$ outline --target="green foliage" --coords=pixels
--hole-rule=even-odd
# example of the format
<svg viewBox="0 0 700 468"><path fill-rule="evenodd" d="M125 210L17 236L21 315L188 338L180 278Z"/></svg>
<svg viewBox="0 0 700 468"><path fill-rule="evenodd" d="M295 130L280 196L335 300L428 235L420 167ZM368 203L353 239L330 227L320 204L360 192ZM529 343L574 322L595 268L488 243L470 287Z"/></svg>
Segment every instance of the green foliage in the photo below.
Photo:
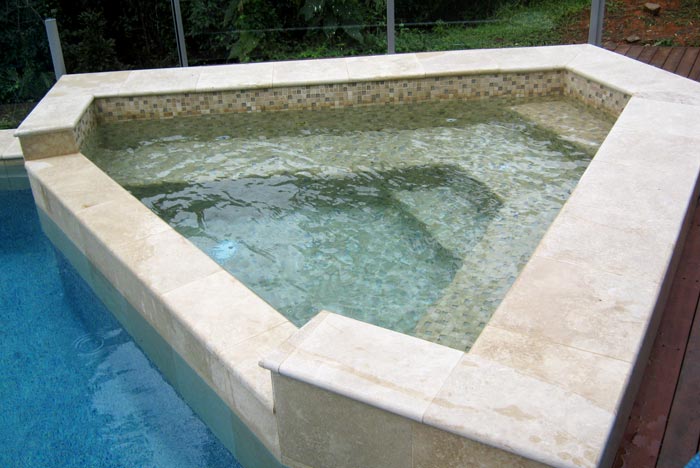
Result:
<svg viewBox="0 0 700 468"><path fill-rule="evenodd" d="M107 36L106 20L100 10L89 10L79 13L78 18L78 29L73 31L69 30L64 34L65 47L63 49L67 69L74 73L116 70L122 68L116 57L115 39Z"/></svg>
<svg viewBox="0 0 700 468"><path fill-rule="evenodd" d="M53 75L43 22L43 16L49 17L52 11L50 2L26 0L22 2L5 2L0 11L0 75L0 102L18 102L38 99L44 94L53 81Z"/></svg>
<svg viewBox="0 0 700 468"><path fill-rule="evenodd" d="M493 15L500 7L506 4L521 3L517 0L473 0L469 1L459 0L425 1L426 0L400 0L395 2L396 16L398 22L420 22L441 20L445 21L474 20L486 19Z"/></svg>
<svg viewBox="0 0 700 468"><path fill-rule="evenodd" d="M396 47L398 52L484 48L546 45L561 43L558 26L567 21L574 15L580 12L591 3L587 0L541 0L528 2L528 5L522 2L503 4L492 18L494 22L472 26L443 26L430 30L424 30L412 28L400 28L397 32Z"/></svg>
<svg viewBox="0 0 700 468"><path fill-rule="evenodd" d="M614 16L618 15L624 12L625 8L625 4L620 0L607 0L605 7L605 13Z"/></svg>
<svg viewBox="0 0 700 468"><path fill-rule="evenodd" d="M224 46L227 58L234 61L268 60L274 57L284 56L297 50L300 43L311 49L334 50L366 49L376 42L364 28L357 25L382 23L386 6L385 0L294 0L287 2L279 2L271 0L207 0L217 2L225 14L217 23L201 14L200 9L193 4L187 15L192 24L196 50L202 50L200 44L208 38L208 29L227 30L222 34L229 38L229 45L218 43L217 47Z"/></svg>
<svg viewBox="0 0 700 468"><path fill-rule="evenodd" d="M34 106L33 101L28 103L0 104L0 129L9 129L16 128L19 124L26 116L30 112Z"/></svg>
<svg viewBox="0 0 700 468"><path fill-rule="evenodd" d="M670 37L671 38L665 38L657 40L653 45L654 47L665 46L674 46L675 42L674 38Z"/></svg>
<svg viewBox="0 0 700 468"><path fill-rule="evenodd" d="M53 83L53 73L43 20L48 17L57 18L68 73L137 68L152 68L178 65L170 0L6 0L0 8L0 104L39 100ZM386 0L185 0L181 1L190 64L197 64L328 57L385 53L386 49ZM550 44L559 42L558 26L590 4L590 0L433 0L401 0L396 2L397 48L399 52ZM477 19L495 22L468 26L454 25L449 22ZM401 23L436 22L433 26L409 27ZM691 4L697 0L681 0Z"/></svg>
<svg viewBox="0 0 700 468"><path fill-rule="evenodd" d="M287 2L276 2L269 0L203 0L190 2L187 29L191 31L188 46L204 53L207 49L200 44L212 43L214 37L218 38L216 56L239 62L301 58L310 58L383 53L386 49L385 17L386 0L294 0ZM444 0L429 2L414 0L402 0L397 2L397 52L465 48L494 47L556 43L559 39L557 25L587 6L591 0L484 0L480 1ZM491 23L474 26L449 25L449 21L474 20L496 20ZM438 22L434 27L407 27L403 22L425 22ZM208 34L209 31L222 30L221 25L228 31L222 34ZM211 11L224 11L220 16L212 15ZM206 11L198 7L200 3L206 4Z"/></svg>

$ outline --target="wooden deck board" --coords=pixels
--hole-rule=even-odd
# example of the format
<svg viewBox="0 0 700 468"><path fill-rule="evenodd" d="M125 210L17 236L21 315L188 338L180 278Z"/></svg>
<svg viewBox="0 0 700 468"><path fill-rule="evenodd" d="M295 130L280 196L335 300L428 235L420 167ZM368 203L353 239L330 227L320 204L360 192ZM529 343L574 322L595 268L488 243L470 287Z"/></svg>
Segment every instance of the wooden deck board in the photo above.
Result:
<svg viewBox="0 0 700 468"><path fill-rule="evenodd" d="M675 73L685 77L689 77L691 71L700 53L700 48L686 48L684 55Z"/></svg>
<svg viewBox="0 0 700 468"><path fill-rule="evenodd" d="M692 222L681 255L679 266L673 279L670 292L646 368L613 467L618 468L683 468L700 449L700 203L695 209ZM610 50L691 79L700 82L700 47L655 47L623 44L610 46Z"/></svg>
<svg viewBox="0 0 700 468"><path fill-rule="evenodd" d="M700 47L659 47L622 44L609 46L610 50L626 56L693 80L700 81Z"/></svg>
<svg viewBox="0 0 700 468"><path fill-rule="evenodd" d="M655 52L649 64L659 68L663 68L665 62L669 55L671 51L671 47L657 47Z"/></svg>
<svg viewBox="0 0 700 468"><path fill-rule="evenodd" d="M644 47L643 51L642 51L637 59L637 60L641 61L645 63L650 63L657 50L657 48L653 47Z"/></svg>
<svg viewBox="0 0 700 468"><path fill-rule="evenodd" d="M672 468L684 466L697 452L700 439L700 314L696 309L696 314L685 356L672 408L669 417L657 464L657 468Z"/></svg>
<svg viewBox="0 0 700 468"><path fill-rule="evenodd" d="M700 410L697 387L697 379L700 375L698 364L700 357L688 352L691 347L690 343L700 343L700 315L696 314L700 297L700 206L695 209L693 220L682 252L681 260L671 286L671 290L644 375L614 464L614 468L655 468L659 460L668 465L658 465L659 468L669 466L683 466L692 455L686 456L688 451L692 452L693 440L698 434L692 431L684 432L683 428L689 426L688 417ZM677 450L676 446L685 447L684 451ZM688 359L696 359L694 363L688 364ZM683 464L678 464L678 459L684 459ZM698 441L697 437L694 443L697 450ZM689 420L700 422L700 418Z"/></svg>
<svg viewBox="0 0 700 468"><path fill-rule="evenodd" d="M682 58L685 55L686 49L685 47L672 47L670 52L662 68L667 71L674 73L676 72Z"/></svg>
<svg viewBox="0 0 700 468"><path fill-rule="evenodd" d="M700 57L698 57L695 62L692 69L691 70L688 75L688 79L689 78L696 81L700 81Z"/></svg>
<svg viewBox="0 0 700 468"><path fill-rule="evenodd" d="M615 50L615 52L620 53L618 54L626 55L632 46L624 44L623 45L619 45Z"/></svg>
<svg viewBox="0 0 700 468"><path fill-rule="evenodd" d="M630 47L630 48L625 55L631 58L636 59L637 59L644 49L644 46L636 45L635 45Z"/></svg>

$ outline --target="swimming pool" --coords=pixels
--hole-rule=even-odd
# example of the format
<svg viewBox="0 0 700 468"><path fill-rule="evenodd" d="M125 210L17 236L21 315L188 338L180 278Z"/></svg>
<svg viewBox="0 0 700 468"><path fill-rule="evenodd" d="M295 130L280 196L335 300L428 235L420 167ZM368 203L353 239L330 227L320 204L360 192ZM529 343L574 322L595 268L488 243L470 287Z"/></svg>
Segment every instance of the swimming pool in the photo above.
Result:
<svg viewBox="0 0 700 468"><path fill-rule="evenodd" d="M19 467L172 467L191 468L196 466L241 468L240 464L179 396L61 254L42 233L31 191L0 191L0 315L2 322L0 345L0 399L3 403L3 422L0 426L0 465Z"/></svg>
<svg viewBox="0 0 700 468"><path fill-rule="evenodd" d="M64 77L19 129L36 204L91 262L191 365L278 459L291 466L431 466L437 457L446 466L464 466L476 457L491 467L510 464L590 467L608 464L634 393L666 293L666 281L674 271L676 247L684 238L687 214L697 200L699 85L595 47L584 45L484 51L465 51L168 70L150 70ZM284 107L366 105L376 101L447 99L465 94L476 99L505 94L524 95L564 94L609 109L618 119L562 210L470 351L465 353L323 311L301 329L297 329L159 219L79 153L80 143L98 119L144 119L212 112L255 112ZM362 446L362 460L354 458Z"/></svg>

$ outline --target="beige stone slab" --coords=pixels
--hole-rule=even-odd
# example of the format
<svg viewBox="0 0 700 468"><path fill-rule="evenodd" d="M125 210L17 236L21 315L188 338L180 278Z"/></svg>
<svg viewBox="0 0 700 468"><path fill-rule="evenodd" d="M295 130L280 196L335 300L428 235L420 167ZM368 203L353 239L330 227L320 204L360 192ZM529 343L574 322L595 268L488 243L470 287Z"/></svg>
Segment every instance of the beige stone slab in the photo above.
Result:
<svg viewBox="0 0 700 468"><path fill-rule="evenodd" d="M401 79L422 78L425 74L424 69L415 54L395 54L393 55L370 56L358 57L350 57L346 59L349 78L351 82L362 81L375 81L391 79Z"/></svg>
<svg viewBox="0 0 700 468"><path fill-rule="evenodd" d="M80 154L71 155L26 162L25 166L33 185L36 202L68 236L82 252L86 254L86 246L77 217L78 212L98 205L107 202L111 197L124 191L121 187Z"/></svg>
<svg viewBox="0 0 700 468"><path fill-rule="evenodd" d="M666 78L669 73L625 56L594 46L590 46L566 65L568 69L585 78L593 80L628 94L633 94L642 90L658 80Z"/></svg>
<svg viewBox="0 0 700 468"><path fill-rule="evenodd" d="M677 92L655 91L646 91L642 92L635 93L636 97L652 100L681 104L700 106L700 95L687 93L681 91Z"/></svg>
<svg viewBox="0 0 700 468"><path fill-rule="evenodd" d="M81 154L72 154L42 160L26 162L27 170L33 172L39 181L59 199L66 208L74 213L109 201L113 198L128 193L90 161Z"/></svg>
<svg viewBox="0 0 700 468"><path fill-rule="evenodd" d="M273 373L273 384L283 460L287 465L298 466L347 468L365 467L406 468L412 466L412 424L409 420L313 386Z"/></svg>
<svg viewBox="0 0 700 468"><path fill-rule="evenodd" d="M700 167L700 132L685 136L651 133L645 130L624 127L619 125L613 127L608 136L599 149L595 156L595 161L612 162L622 165L633 166L643 166L666 172L675 171L682 172L697 172Z"/></svg>
<svg viewBox="0 0 700 468"><path fill-rule="evenodd" d="M434 52L417 53L415 55L424 72L426 77L439 76L490 73L494 73L498 71L498 64L492 57L490 51L484 50L470 50L468 51L456 51Z"/></svg>
<svg viewBox="0 0 700 468"><path fill-rule="evenodd" d="M547 465L566 467L596 467L603 450L614 417L610 412L600 408L587 399L535 378L522 374L514 369L468 353L461 360L425 414L424 423Z"/></svg>
<svg viewBox="0 0 700 468"><path fill-rule="evenodd" d="M259 363L260 366L274 373L279 373L280 365L305 341L307 337L313 334L316 328L322 324L330 313L327 311L321 311L309 321L276 348L269 353L265 354Z"/></svg>
<svg viewBox="0 0 700 468"><path fill-rule="evenodd" d="M3 159L22 159L23 155L21 146L19 138L12 136L12 137L9 143L2 152L1 157ZM6 130L5 133L9 133L11 136L14 130Z"/></svg>
<svg viewBox="0 0 700 468"><path fill-rule="evenodd" d="M660 284L665 275L675 248L675 241L674 237L652 229L620 229L601 224L576 216L576 210L565 208L552 224L536 250L535 256L545 257L572 264L585 266L617 275L624 276L653 284Z"/></svg>
<svg viewBox="0 0 700 468"><path fill-rule="evenodd" d="M625 389L629 370L629 363L597 354L543 340L538 336L532 337L517 330L501 329L491 325L487 325L470 351L471 355L477 355L515 369L522 373L544 381L586 398L598 406L612 413L616 413L619 397Z"/></svg>
<svg viewBox="0 0 700 468"><path fill-rule="evenodd" d="M91 231L91 235L101 240L104 244L109 245L116 243L130 243L146 237L172 229L169 225L162 220L131 195L125 189L122 193L116 193L103 203L90 207L79 212L78 216L84 229Z"/></svg>
<svg viewBox="0 0 700 468"><path fill-rule="evenodd" d="M93 98L91 95L75 95L77 96L53 97L46 97L42 99L21 124L15 134L20 137L25 135L50 132L57 132L61 130L72 130L78 123L84 113L92 102Z"/></svg>
<svg viewBox="0 0 700 468"><path fill-rule="evenodd" d="M413 423L413 468L499 468L503 467L516 468L544 468L548 466L499 449L422 424Z"/></svg>
<svg viewBox="0 0 700 468"><path fill-rule="evenodd" d="M69 97L84 96L105 97L118 95L120 88L126 81L132 71L112 71L110 72L104 72L80 74L71 74L63 75L47 94L48 97Z"/></svg>
<svg viewBox="0 0 700 468"><path fill-rule="evenodd" d="M71 241L77 247L79 251L85 254L85 246L79 224L76 221L73 211L68 208L56 194L39 181L35 181L33 185L37 188L33 190L35 199L41 200L36 202Z"/></svg>
<svg viewBox="0 0 700 468"><path fill-rule="evenodd" d="M106 244L92 231L86 229L84 242L87 256L91 262L110 282L159 332L169 343L173 344L173 328L168 314L163 306L161 296L169 291L222 270L217 264L176 232L171 229L131 241Z"/></svg>
<svg viewBox="0 0 700 468"><path fill-rule="evenodd" d="M560 46L526 47L493 49L489 49L488 52L492 60L496 62L499 71L505 73L563 69L580 54L584 52L588 49L589 45L577 45L575 46Z"/></svg>
<svg viewBox="0 0 700 468"><path fill-rule="evenodd" d="M207 344L209 352L224 345L233 346L289 321L285 318L228 272L222 270L213 274L188 283L161 296L165 305L182 327L189 329L197 340Z"/></svg>
<svg viewBox="0 0 700 468"><path fill-rule="evenodd" d="M9 129L7 130L0 130L0 156L3 160L6 151L10 146L16 138L14 135L15 129Z"/></svg>
<svg viewBox="0 0 700 468"><path fill-rule="evenodd" d="M658 79L640 88L635 94L637 98L661 101L669 103L683 104L700 106L700 83L671 73L665 73L661 76L656 75Z"/></svg>
<svg viewBox="0 0 700 468"><path fill-rule="evenodd" d="M165 337L172 347L207 384L211 389L214 385L211 370L211 362L214 358L210 350L211 343L202 339L187 323L183 323L182 317L176 313L167 305L163 303L162 296L157 296L154 305L155 313L151 316L153 323L161 324L160 329L165 330L160 334ZM165 311L160 307L166 307ZM188 311L192 312L197 309Z"/></svg>
<svg viewBox="0 0 700 468"><path fill-rule="evenodd" d="M656 284L630 277L615 275L582 265L575 265L551 259L535 256L528 263L490 320L490 325L526 335L532 339L576 348L631 363L636 358L654 308L660 287Z"/></svg>
<svg viewBox="0 0 700 468"><path fill-rule="evenodd" d="M47 214L46 200L45 202L46 195L44 192L45 190L40 182L34 177L28 167L33 163L30 160L25 167L27 171L34 201L37 208ZM0 161L0 165L1 169L0 175L4 173L4 161Z"/></svg>
<svg viewBox="0 0 700 468"><path fill-rule="evenodd" d="M161 295L192 282L211 275L222 270L217 264L178 233L173 230L167 230L133 241L129 241L118 244L114 243L109 245L119 256L122 261L137 275L141 283Z"/></svg>
<svg viewBox="0 0 700 468"><path fill-rule="evenodd" d="M273 63L268 62L264 63L239 64L201 67L201 72L196 86L197 92L228 90L226 89L233 89L266 88L272 87L273 73Z"/></svg>
<svg viewBox="0 0 700 468"><path fill-rule="evenodd" d="M73 130L59 130L55 132L43 133L25 134L20 136L20 142L23 155L26 160L33 160L65 155L74 154L80 151Z"/></svg>
<svg viewBox="0 0 700 468"><path fill-rule="evenodd" d="M348 71L345 59L341 58L335 59L324 59L297 61L273 62L273 87L294 86L339 83L343 83L348 81Z"/></svg>
<svg viewBox="0 0 700 468"><path fill-rule="evenodd" d="M598 224L637 233L641 236L650 236L668 243L675 243L688 209L694 198L698 173L678 169L672 167L664 170L647 166L626 165L593 159L562 211Z"/></svg>
<svg viewBox="0 0 700 468"><path fill-rule="evenodd" d="M273 399L270 381L270 372L259 365L260 360L267 354L275 349L297 332L298 328L290 322L286 320L280 324L246 340L235 344L225 342L214 351L221 361L232 365L233 372L230 376L231 380L231 387L235 389L239 386L243 386L269 409L273 409ZM234 391L235 407L241 409L243 414L247 413L245 409L247 405L244 398L238 399Z"/></svg>
<svg viewBox="0 0 700 468"><path fill-rule="evenodd" d="M78 182L70 175L85 171L98 168L90 161L82 155L78 153L68 155L64 155L40 161L27 161L26 166L34 175L53 187L58 187L74 185Z"/></svg>
<svg viewBox="0 0 700 468"><path fill-rule="evenodd" d="M221 396L247 425L265 444L272 453L279 455L279 441L275 416L270 372L260 367L258 363L262 357L274 349L296 332L297 328L291 322L286 321L277 326L234 345L227 343L214 347L211 363L211 372L215 387L226 393L227 397Z"/></svg>
<svg viewBox="0 0 700 468"><path fill-rule="evenodd" d="M629 102L616 122L616 126L648 132L649 138L653 138L657 135L668 135L686 137L697 137L700 126L700 106L698 106L633 97Z"/></svg>
<svg viewBox="0 0 700 468"><path fill-rule="evenodd" d="M279 367L280 374L303 381L418 421L448 374L463 354L459 351L334 314L329 313L294 349Z"/></svg>
<svg viewBox="0 0 700 468"><path fill-rule="evenodd" d="M131 72L119 89L119 96L158 95L181 93L195 92L198 80L201 72L201 68L165 68L163 69L137 70Z"/></svg>

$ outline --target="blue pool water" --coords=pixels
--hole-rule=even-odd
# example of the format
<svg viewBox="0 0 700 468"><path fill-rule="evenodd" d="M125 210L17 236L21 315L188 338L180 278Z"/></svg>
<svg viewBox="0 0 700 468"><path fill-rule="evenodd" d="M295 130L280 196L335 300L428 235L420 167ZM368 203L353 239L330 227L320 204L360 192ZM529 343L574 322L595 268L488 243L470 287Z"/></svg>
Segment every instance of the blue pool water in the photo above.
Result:
<svg viewBox="0 0 700 468"><path fill-rule="evenodd" d="M242 467L204 424L179 397L71 266L42 233L30 191L0 191L0 415L0 467L96 467L238 468Z"/></svg>

